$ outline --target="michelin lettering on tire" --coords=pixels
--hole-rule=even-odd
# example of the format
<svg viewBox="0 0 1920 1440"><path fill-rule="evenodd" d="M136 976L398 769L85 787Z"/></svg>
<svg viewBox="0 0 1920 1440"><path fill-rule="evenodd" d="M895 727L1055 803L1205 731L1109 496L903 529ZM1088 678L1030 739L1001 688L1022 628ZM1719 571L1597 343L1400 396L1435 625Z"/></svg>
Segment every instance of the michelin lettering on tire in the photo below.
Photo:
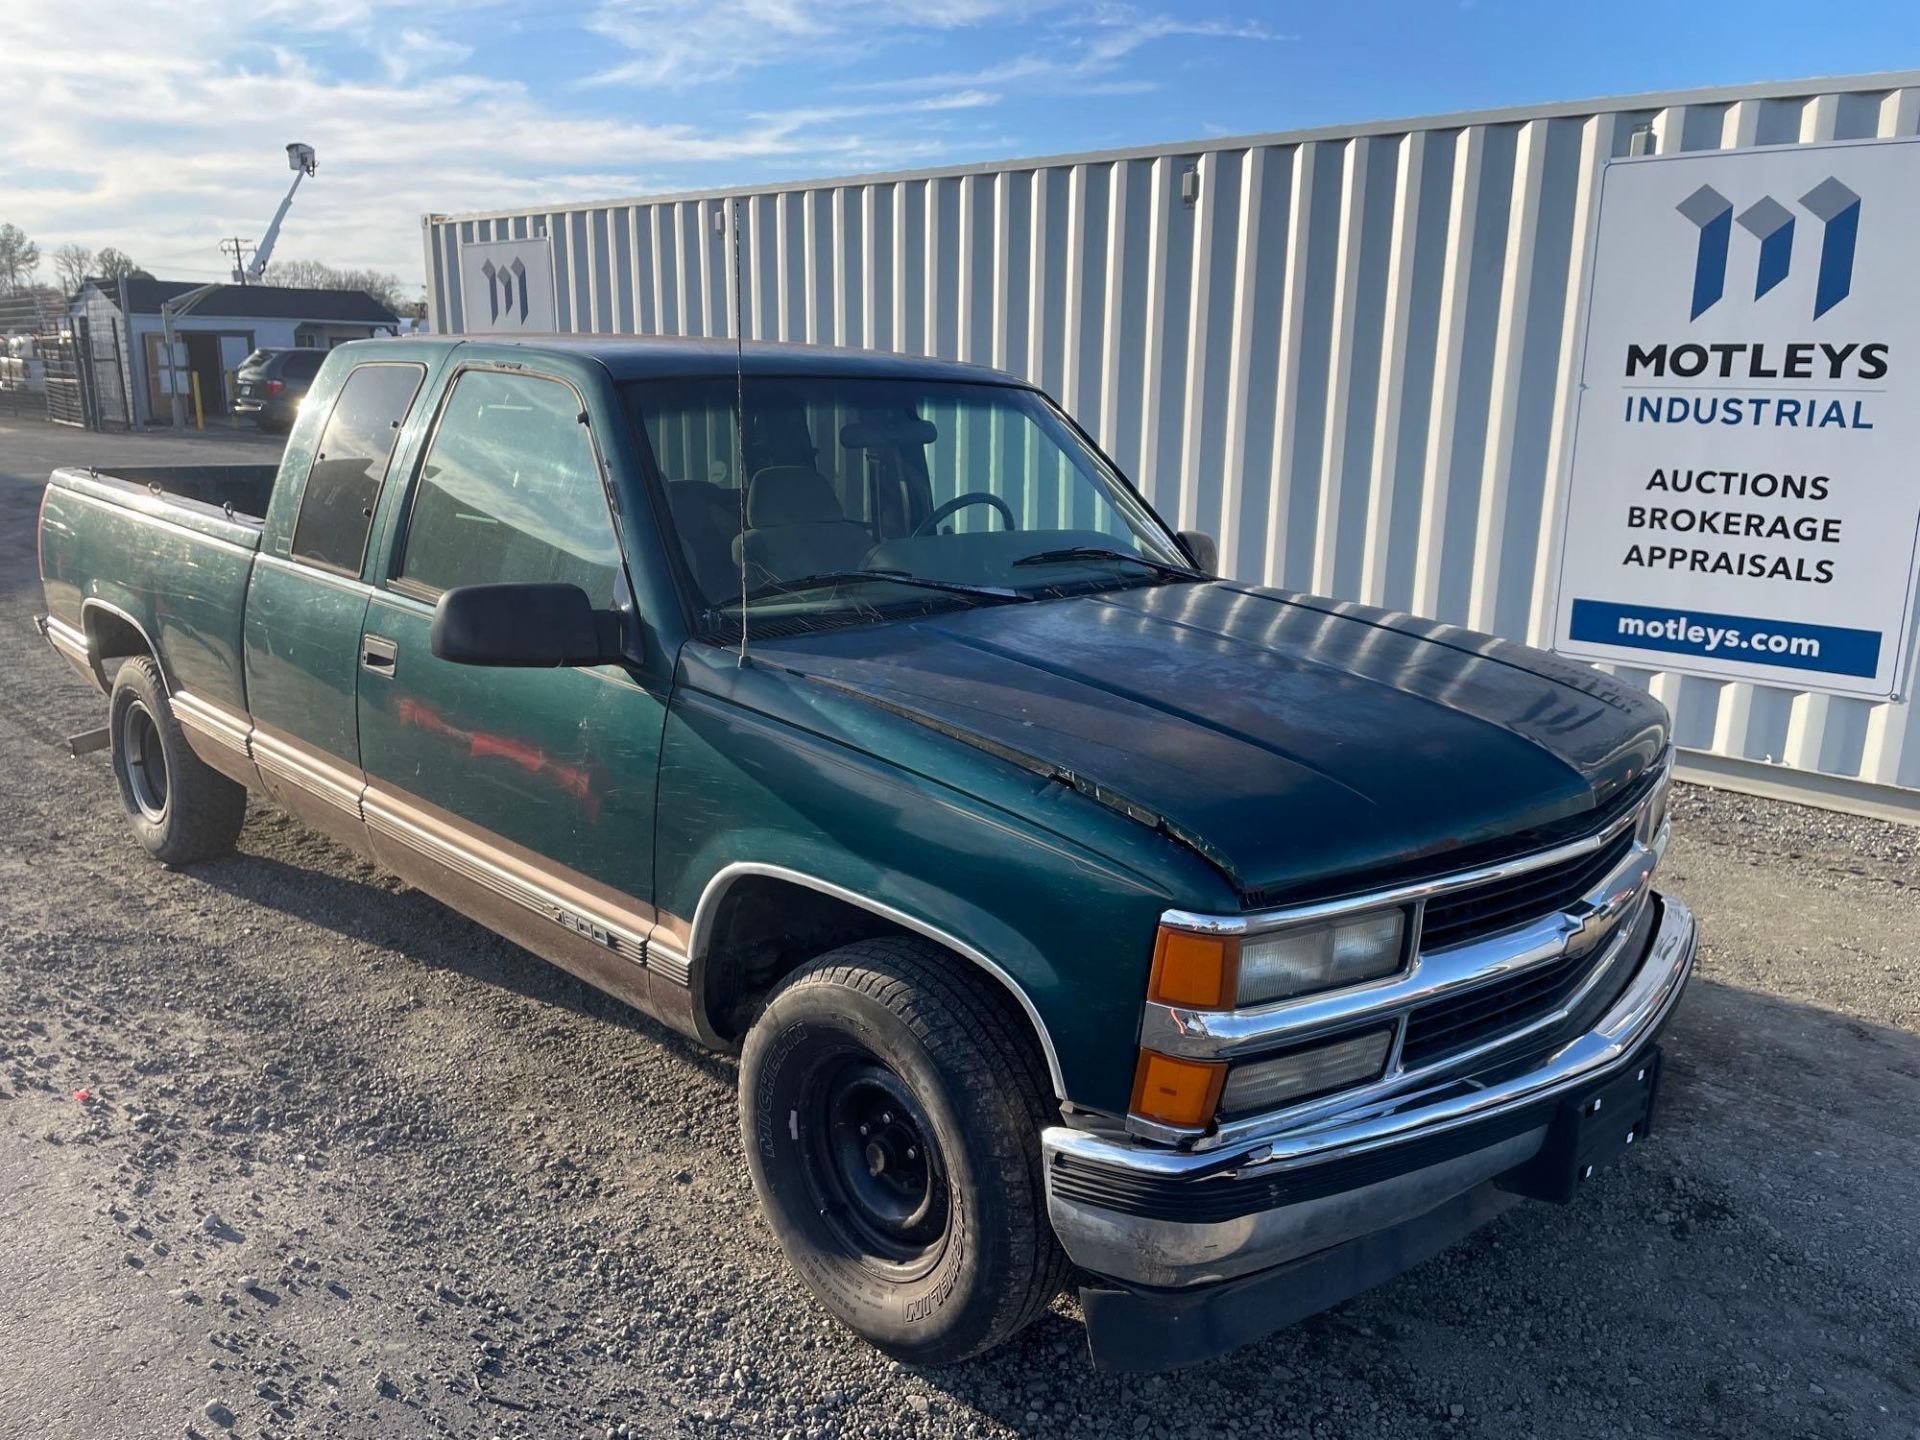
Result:
<svg viewBox="0 0 1920 1440"><path fill-rule="evenodd" d="M757 1091L757 1109L756 1140L763 1157L770 1161L776 1157L777 1137L774 1130L774 1093L783 1063L797 1046L808 1036L805 1024L797 1023L781 1035L774 1048L769 1052ZM789 1114L790 1137L797 1141L797 1111Z"/></svg>

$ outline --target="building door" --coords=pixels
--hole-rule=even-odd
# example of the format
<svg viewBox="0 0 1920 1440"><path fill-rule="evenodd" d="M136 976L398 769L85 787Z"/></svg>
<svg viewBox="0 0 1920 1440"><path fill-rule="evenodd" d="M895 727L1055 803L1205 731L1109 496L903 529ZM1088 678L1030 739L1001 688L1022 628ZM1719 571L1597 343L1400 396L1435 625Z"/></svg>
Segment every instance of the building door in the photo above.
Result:
<svg viewBox="0 0 1920 1440"><path fill-rule="evenodd" d="M184 339L189 374L197 381L201 410L206 417L224 416L227 408L221 361L221 341L218 335L210 333L189 333L178 338ZM187 401L191 407L193 393L192 382L188 380Z"/></svg>
<svg viewBox="0 0 1920 1440"><path fill-rule="evenodd" d="M164 335L158 331L144 335L148 400L147 417L150 423L165 424L169 422L170 410L171 377L165 355ZM184 349L176 335L175 360L184 364Z"/></svg>

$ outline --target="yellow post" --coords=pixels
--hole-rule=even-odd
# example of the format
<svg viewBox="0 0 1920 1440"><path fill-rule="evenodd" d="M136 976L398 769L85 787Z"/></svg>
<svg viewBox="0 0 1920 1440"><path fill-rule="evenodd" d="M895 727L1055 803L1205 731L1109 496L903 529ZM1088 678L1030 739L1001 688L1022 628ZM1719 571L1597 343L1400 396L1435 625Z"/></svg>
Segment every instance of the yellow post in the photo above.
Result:
<svg viewBox="0 0 1920 1440"><path fill-rule="evenodd" d="M190 385L193 403L195 419L195 426L197 430L204 430L204 417L200 384L197 370L190 373Z"/></svg>

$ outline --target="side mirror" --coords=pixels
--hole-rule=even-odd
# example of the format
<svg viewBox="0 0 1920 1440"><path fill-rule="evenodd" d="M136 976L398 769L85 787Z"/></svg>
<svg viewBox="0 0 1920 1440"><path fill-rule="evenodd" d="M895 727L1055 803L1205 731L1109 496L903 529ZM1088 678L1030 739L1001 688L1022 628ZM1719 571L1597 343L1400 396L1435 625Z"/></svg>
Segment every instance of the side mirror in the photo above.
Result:
<svg viewBox="0 0 1920 1440"><path fill-rule="evenodd" d="M560 583L503 583L462 586L446 590L437 601L430 632L431 653L446 661L479 666L546 668L596 665L623 659L618 611L595 611L586 593L576 585Z"/></svg>
<svg viewBox="0 0 1920 1440"><path fill-rule="evenodd" d="M1218 545L1214 537L1204 532L1193 530L1178 531L1178 537L1192 559L1196 568L1209 575L1219 575Z"/></svg>

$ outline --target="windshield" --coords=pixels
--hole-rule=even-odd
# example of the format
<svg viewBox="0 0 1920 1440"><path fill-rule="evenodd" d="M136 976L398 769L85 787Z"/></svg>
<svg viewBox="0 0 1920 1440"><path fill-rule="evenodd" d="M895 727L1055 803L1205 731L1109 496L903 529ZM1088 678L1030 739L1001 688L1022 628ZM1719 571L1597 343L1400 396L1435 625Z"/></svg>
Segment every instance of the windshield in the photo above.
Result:
<svg viewBox="0 0 1920 1440"><path fill-rule="evenodd" d="M665 488L685 558L706 608L735 624L744 588L753 618L848 620L1193 578L1177 542L1109 466L1035 392L1005 385L826 376L745 378L744 464L735 428L737 378L727 376L636 381L626 391Z"/></svg>

